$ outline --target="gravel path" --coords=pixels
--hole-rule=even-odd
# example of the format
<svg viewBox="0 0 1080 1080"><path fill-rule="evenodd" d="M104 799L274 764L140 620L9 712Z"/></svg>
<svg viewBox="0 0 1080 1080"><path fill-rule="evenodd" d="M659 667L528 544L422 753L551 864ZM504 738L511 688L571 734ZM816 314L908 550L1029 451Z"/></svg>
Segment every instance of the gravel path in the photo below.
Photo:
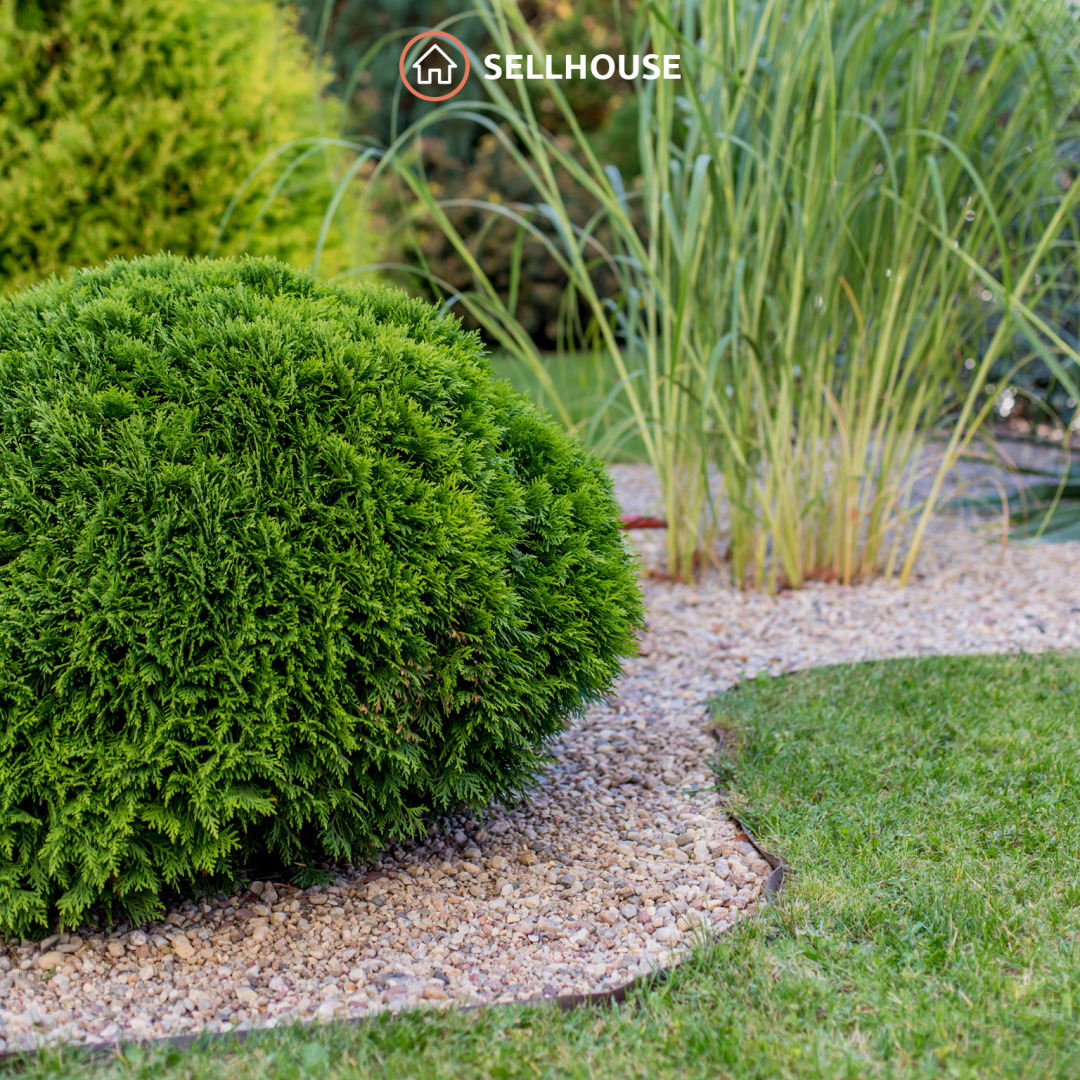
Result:
<svg viewBox="0 0 1080 1080"><path fill-rule="evenodd" d="M550 777L528 804L496 808L482 818L447 821L420 843L387 852L377 865L342 871L332 886L298 892L280 883L253 882L244 894L179 906L158 924L0 944L0 1051L57 1041L94 1042L359 1015L415 1005L492 1002L613 988L657 965L669 964L710 926L721 930L755 910L768 868L706 790L714 744L707 728L706 701L742 677L873 657L1072 648L1080 646L1080 544L1008 548L959 524L939 521L914 581L904 591L882 582L851 588L820 584L773 597L741 593L715 580L691 587L644 579L649 618L640 656L629 663L616 697L592 709L557 746ZM617 478L623 488L641 477L623 470ZM655 550L657 537L641 536L645 551Z"/></svg>

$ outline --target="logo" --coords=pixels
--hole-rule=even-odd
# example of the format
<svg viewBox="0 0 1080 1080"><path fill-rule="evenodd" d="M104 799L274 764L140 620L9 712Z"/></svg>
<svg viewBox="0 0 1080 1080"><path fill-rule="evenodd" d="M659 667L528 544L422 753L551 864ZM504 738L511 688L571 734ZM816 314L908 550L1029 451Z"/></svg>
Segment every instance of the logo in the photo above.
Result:
<svg viewBox="0 0 1080 1080"><path fill-rule="evenodd" d="M617 71L620 80L632 82L642 78L647 80L681 80L681 54L620 55L616 58L606 54L598 54L591 57L591 62L585 54L579 54L576 60L572 55L563 56L561 65L552 55L546 55L538 71L533 54L518 54L502 55L492 54L484 57L484 80L556 80L585 79L589 72L594 79L605 81L612 79Z"/></svg>
<svg viewBox="0 0 1080 1080"><path fill-rule="evenodd" d="M452 35L441 31L429 30L416 35L404 46L399 61L399 73L407 89L415 96L423 100L434 102L444 101L456 95L468 80L470 69L468 53L462 43ZM409 61L410 50L414 57Z"/></svg>

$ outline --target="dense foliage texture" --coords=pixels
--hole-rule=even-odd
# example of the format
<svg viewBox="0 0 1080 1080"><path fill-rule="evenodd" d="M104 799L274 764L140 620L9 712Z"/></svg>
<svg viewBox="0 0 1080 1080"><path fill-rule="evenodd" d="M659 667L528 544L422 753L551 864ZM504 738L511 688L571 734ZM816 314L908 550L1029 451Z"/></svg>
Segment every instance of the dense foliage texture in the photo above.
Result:
<svg viewBox="0 0 1080 1080"><path fill-rule="evenodd" d="M423 813L483 804L526 787L570 714L609 689L641 618L640 598L604 468L505 384L492 379L475 335L392 289L348 292L264 260L190 262L160 255L77 273L0 304L0 933L20 933L56 912L70 925L97 903L137 915L153 909L161 888L231 871L253 857L290 862L313 852L354 860L415 826Z"/></svg>
<svg viewBox="0 0 1080 1080"><path fill-rule="evenodd" d="M305 40L275 0L236 0L225 5L208 0L113 0L0 0L0 292L12 291L66 267L99 264L111 257L170 250L178 254L207 254L231 198L272 148L319 135L315 75ZM324 162L313 155L287 177L251 250L299 263L308 261L331 187ZM264 169L230 219L226 249L240 247L262 201L285 170Z"/></svg>

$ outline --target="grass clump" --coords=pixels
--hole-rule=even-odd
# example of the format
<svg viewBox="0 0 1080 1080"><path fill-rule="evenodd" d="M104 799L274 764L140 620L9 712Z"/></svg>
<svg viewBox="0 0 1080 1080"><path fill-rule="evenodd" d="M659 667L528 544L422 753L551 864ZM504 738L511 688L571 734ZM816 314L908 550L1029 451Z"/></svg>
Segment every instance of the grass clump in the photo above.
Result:
<svg viewBox="0 0 1080 1080"><path fill-rule="evenodd" d="M358 218L390 170L410 192L418 233L441 232L472 280L469 289L455 273L445 301L463 307L499 347L529 369L568 427L573 421L525 324L519 282L532 280L538 247L567 283L558 309L583 321L563 345L586 343L617 375L601 407L611 421L599 433L612 452L632 434L662 484L669 572L687 581L723 537L733 581L773 590L824 572L848 584L881 572L907 580L947 475L980 431L997 397L982 390L1037 360L1078 401L1074 366L1080 359L1073 333L1080 197L1075 155L1080 128L1080 21L1068 0L940 0L922 5L903 0L642 0L619 52L680 55L680 80L637 80L632 95L638 123L630 143L641 175L626 177L577 116L566 81L484 80L482 102L454 100L420 118L391 144L360 195ZM464 204L424 167L423 140L444 124L483 117L513 170L528 180L511 200L475 194ZM549 53L526 12L510 0L474 0L497 53L529 55L542 71ZM483 250L490 236L514 234L494 268ZM926 451L932 431L948 438L940 460ZM926 498L914 484L924 471L934 477ZM723 476L723 501L713 498L716 473Z"/></svg>
<svg viewBox="0 0 1080 1080"><path fill-rule="evenodd" d="M37 287L0 306L0 933L20 934L54 916L74 925L95 905L145 918L166 886L204 882L258 857L288 863L310 853L355 860L415 828L424 813L482 804L526 787L570 714L607 690L642 618L639 596L604 467L489 372L477 338L426 305L387 288L352 292L322 284L273 261L188 261L163 255L114 264Z"/></svg>
<svg viewBox="0 0 1080 1080"><path fill-rule="evenodd" d="M780 901L699 952L662 988L617 1011L562 1014L555 1008L498 1009L476 1014L407 1014L358 1027L302 1028L265 1033L225 1060L218 1048L180 1051L153 1048L93 1073L102 1080L173 1080L396 1077L437 1080L466 1076L569 1078L934 1078L1072 1078L1080 1068L1075 986L1080 969L1080 891L1074 871L1080 845L1080 659L1068 655L908 660L831 668L746 684L720 698L716 713L739 749L724 766L736 805L767 847L782 854L794 869ZM54 1051L31 1064L26 1077L85 1076L71 1053Z"/></svg>

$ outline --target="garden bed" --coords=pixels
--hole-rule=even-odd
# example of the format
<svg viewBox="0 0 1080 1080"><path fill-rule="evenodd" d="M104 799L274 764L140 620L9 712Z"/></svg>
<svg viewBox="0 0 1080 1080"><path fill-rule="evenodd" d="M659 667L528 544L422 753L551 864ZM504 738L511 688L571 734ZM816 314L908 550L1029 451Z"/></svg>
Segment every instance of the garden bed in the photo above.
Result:
<svg viewBox="0 0 1080 1080"><path fill-rule="evenodd" d="M914 581L903 591L883 581L850 588L818 583L774 596L739 592L713 578L693 587L647 578L643 583L649 615L640 655L629 663L617 696L594 708L558 745L548 780L528 804L494 809L480 821L444 821L424 842L389 851L378 864L338 874L332 886L299 891L278 883L256 883L249 893L174 909L163 923L8 946L0 979L0 1024L7 1050L60 1041L94 1042L396 1011L408 1006L496 1002L611 989L654 967L674 963L709 925L722 930L756 909L767 868L709 791L714 742L707 703L718 691L756 676L876 657L1027 651L1080 647L1080 585L1074 572L1079 551L1071 544L1038 547L1007 546L942 518Z"/></svg>

